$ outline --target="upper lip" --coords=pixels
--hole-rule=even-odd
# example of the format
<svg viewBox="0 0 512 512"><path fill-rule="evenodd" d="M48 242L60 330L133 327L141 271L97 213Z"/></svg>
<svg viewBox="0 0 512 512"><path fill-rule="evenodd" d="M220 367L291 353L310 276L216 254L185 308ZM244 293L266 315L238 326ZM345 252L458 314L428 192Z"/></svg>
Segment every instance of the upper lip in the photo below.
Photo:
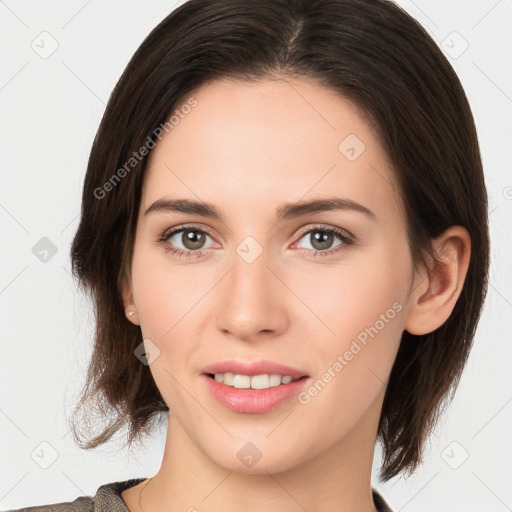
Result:
<svg viewBox="0 0 512 512"><path fill-rule="evenodd" d="M228 373L239 374L253 376L263 374L278 374L282 376L290 376L294 379L307 376L307 373L297 369L276 362L264 360L256 361L248 361L227 360L223 361L220 361L207 366L201 371L205 374Z"/></svg>

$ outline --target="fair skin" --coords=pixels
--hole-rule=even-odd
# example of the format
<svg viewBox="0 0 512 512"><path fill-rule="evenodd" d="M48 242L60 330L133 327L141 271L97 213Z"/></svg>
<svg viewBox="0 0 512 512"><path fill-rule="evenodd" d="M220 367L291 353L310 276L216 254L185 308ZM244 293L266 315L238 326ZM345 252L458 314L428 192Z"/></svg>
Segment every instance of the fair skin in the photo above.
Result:
<svg viewBox="0 0 512 512"><path fill-rule="evenodd" d="M374 512L370 479L378 424L386 387L404 328L415 335L430 332L447 320L460 293L469 262L470 242L467 230L454 225L435 243L442 262L431 274L414 272L397 185L384 153L374 133L353 104L311 81L283 80L252 83L216 81L193 92L197 104L151 151L143 188L130 277L123 294L125 306L134 316L128 317L161 352L148 368L170 410L165 452L159 472L143 492L143 512L175 511L318 512L330 511ZM226 409L207 391L201 369L211 363L232 358L246 361L273 360L302 370L310 377L304 389L308 390L367 327L379 325L378 332L306 405L293 398L271 411L260 414L245 414ZM276 209L284 204L337 197L363 205L372 215L353 209L325 211L276 220ZM187 213L164 211L144 212L160 198L196 200L214 204L224 220ZM181 231L165 242L155 242L162 231L191 222L197 238L203 229L203 245L191 245ZM351 133L366 145L364 151L352 162L337 147ZM236 247L250 235L264 251L251 264L239 255ZM250 441L263 455L255 465L248 469L236 455ZM144 482L121 493L130 512L142 512L138 504ZM335 234L323 245L312 236L336 227L354 236L354 244L347 244ZM165 251L173 245L183 251L202 253L187 257ZM386 322L376 323L391 308Z"/></svg>

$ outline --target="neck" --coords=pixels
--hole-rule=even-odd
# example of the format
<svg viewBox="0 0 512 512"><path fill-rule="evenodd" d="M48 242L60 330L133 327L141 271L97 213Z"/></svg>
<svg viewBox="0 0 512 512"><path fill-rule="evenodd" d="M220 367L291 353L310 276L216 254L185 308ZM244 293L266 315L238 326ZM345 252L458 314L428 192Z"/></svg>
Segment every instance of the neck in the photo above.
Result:
<svg viewBox="0 0 512 512"><path fill-rule="evenodd" d="M381 394L376 402L345 436L335 442L324 441L325 448L310 458L303 458L302 462L289 467L282 461L264 464L264 457L248 472L240 472L239 468L229 468L219 465L201 449L200 443L191 439L177 418L170 413L165 450L160 470L143 493L142 508L145 512L170 510L235 512L241 510L248 512L294 512L305 510L312 512L342 511L359 512L376 512L371 493L371 473L379 415L383 398ZM306 447L297 446L295 452L306 452ZM286 428L293 428L293 422L289 421Z"/></svg>

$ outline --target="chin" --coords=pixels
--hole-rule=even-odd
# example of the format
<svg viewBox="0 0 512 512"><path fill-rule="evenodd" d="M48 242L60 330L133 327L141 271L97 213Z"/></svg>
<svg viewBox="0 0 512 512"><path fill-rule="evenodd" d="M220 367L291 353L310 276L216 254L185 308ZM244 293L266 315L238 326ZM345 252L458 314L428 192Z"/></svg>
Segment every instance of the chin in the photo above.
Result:
<svg viewBox="0 0 512 512"><path fill-rule="evenodd" d="M229 443L221 444L217 443L209 449L206 447L205 453L212 461L228 470L244 474L251 474L255 475L271 473L279 473L291 469L300 463L300 450L293 446L284 447L281 443L280 447L275 443L264 437L260 438L253 436L254 442L248 441L251 436L240 439L232 439Z"/></svg>

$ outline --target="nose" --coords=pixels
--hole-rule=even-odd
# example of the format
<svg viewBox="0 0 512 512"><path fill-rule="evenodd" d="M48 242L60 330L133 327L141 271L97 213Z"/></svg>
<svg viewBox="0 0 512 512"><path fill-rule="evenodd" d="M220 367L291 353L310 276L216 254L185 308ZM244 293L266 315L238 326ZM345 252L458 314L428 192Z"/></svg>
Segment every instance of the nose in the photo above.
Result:
<svg viewBox="0 0 512 512"><path fill-rule="evenodd" d="M253 261L237 253L233 255L231 269L225 277L220 288L216 309L218 328L225 333L230 333L234 338L247 341L255 340L277 336L286 330L289 316L287 310L290 292L283 282L278 272L264 251Z"/></svg>

